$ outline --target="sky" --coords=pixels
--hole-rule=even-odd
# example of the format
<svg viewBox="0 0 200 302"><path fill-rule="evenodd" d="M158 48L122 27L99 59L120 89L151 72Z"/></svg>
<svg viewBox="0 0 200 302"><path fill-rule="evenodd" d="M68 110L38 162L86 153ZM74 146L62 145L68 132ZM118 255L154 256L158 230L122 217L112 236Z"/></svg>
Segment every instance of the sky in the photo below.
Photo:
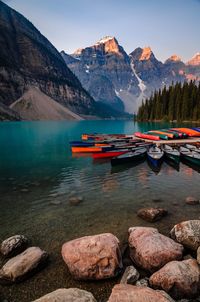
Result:
<svg viewBox="0 0 200 302"><path fill-rule="evenodd" d="M200 0L3 0L10 6L22 14L32 22L40 31L59 51L63 50L68 53L72 53L78 48L83 48L92 45L101 38L108 35L116 37L120 45L122 45L127 53L132 52L135 48L140 47L150 46L155 55L159 60L164 61L173 54L180 55L183 61L188 61L195 53L200 52Z"/></svg>

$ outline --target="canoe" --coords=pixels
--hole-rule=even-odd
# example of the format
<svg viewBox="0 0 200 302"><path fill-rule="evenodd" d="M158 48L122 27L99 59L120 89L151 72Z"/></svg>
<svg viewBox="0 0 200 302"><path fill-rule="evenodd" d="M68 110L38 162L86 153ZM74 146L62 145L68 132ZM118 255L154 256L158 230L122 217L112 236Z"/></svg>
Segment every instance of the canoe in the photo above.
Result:
<svg viewBox="0 0 200 302"><path fill-rule="evenodd" d="M167 130L171 132L175 133L174 132L178 133L181 138L187 138L188 136L186 133L182 132L179 131L174 129L174 128Z"/></svg>
<svg viewBox="0 0 200 302"><path fill-rule="evenodd" d="M185 160L191 163L199 166L200 164L200 153L190 150L184 147L180 147L180 151L181 155L183 158Z"/></svg>
<svg viewBox="0 0 200 302"><path fill-rule="evenodd" d="M175 138L174 137L174 134L172 133L168 133L161 130L162 131L158 130L154 130L152 131L148 131L148 133L157 133L158 135L161 134L166 136L171 139Z"/></svg>
<svg viewBox="0 0 200 302"><path fill-rule="evenodd" d="M128 152L122 155L120 155L111 159L111 165L113 166L121 164L129 163L133 162L137 162L145 158L147 150L145 149L147 148L141 148L134 151Z"/></svg>
<svg viewBox="0 0 200 302"><path fill-rule="evenodd" d="M94 146L94 142L90 142L76 141L71 141L70 144L71 148L73 145L73 147L77 147L88 146L89 147L90 146Z"/></svg>
<svg viewBox="0 0 200 302"><path fill-rule="evenodd" d="M166 145L163 148L164 154L165 152L165 157L177 163L181 162L180 161L180 153L177 149L170 147L172 146Z"/></svg>
<svg viewBox="0 0 200 302"><path fill-rule="evenodd" d="M155 135L159 137L159 139L168 140L168 136L160 133L152 132L154 131L150 132L148 130L147 134Z"/></svg>
<svg viewBox="0 0 200 302"><path fill-rule="evenodd" d="M186 144L185 147L190 150L200 153L200 148L197 147L197 146L189 144Z"/></svg>
<svg viewBox="0 0 200 302"><path fill-rule="evenodd" d="M122 149L124 150L111 151L96 153L92 154L92 157L95 159L109 158L116 157L118 156L126 153L129 152L129 149Z"/></svg>
<svg viewBox="0 0 200 302"><path fill-rule="evenodd" d="M164 151L163 151L159 148L155 146L152 147L151 146L147 152L147 156L149 160L153 166L158 167L162 162L164 154Z"/></svg>
<svg viewBox="0 0 200 302"><path fill-rule="evenodd" d="M179 172L180 170L180 158L179 156L179 160L176 161L169 158L165 156L164 155L164 159L167 164L168 165L174 169Z"/></svg>
<svg viewBox="0 0 200 302"><path fill-rule="evenodd" d="M171 129L177 130L181 132L185 133L189 136L194 137L200 137L200 132L196 131L192 129L186 128L173 128Z"/></svg>
<svg viewBox="0 0 200 302"><path fill-rule="evenodd" d="M88 147L75 147L77 146L71 148L71 149L73 153L86 153L101 152L110 150L111 148L107 146L103 147L104 146L100 147L94 147L96 146Z"/></svg>
<svg viewBox="0 0 200 302"><path fill-rule="evenodd" d="M152 140L156 140L156 141L160 140L160 137L158 135L154 135L146 134L139 132L135 132L134 134L135 136L140 138Z"/></svg>
<svg viewBox="0 0 200 302"><path fill-rule="evenodd" d="M191 128L191 129L196 131L199 132L200 132L200 128Z"/></svg>
<svg viewBox="0 0 200 302"><path fill-rule="evenodd" d="M169 134L173 134L174 136L174 138L179 139L177 138L182 138L183 136L183 134L181 133L176 132L171 130L165 129L160 130L162 131Z"/></svg>
<svg viewBox="0 0 200 302"><path fill-rule="evenodd" d="M81 140L99 140L107 138L107 139L110 138L123 138L128 137L124 134L103 134L95 133L93 134L82 134L81 138L83 139Z"/></svg>

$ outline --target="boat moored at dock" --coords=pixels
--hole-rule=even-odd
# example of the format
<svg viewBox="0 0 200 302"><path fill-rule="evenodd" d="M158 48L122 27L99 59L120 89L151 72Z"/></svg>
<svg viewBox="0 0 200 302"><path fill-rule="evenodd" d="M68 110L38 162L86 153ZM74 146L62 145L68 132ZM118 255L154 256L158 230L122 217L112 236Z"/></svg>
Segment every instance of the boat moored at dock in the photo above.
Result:
<svg viewBox="0 0 200 302"><path fill-rule="evenodd" d="M190 162L191 163L199 166L200 164L200 153L190 150L189 149L184 147L180 147L180 152L183 159Z"/></svg>
<svg viewBox="0 0 200 302"><path fill-rule="evenodd" d="M139 132L135 132L134 135L139 138L151 140L155 140L156 141L160 140L160 137L157 135L148 134Z"/></svg>
<svg viewBox="0 0 200 302"><path fill-rule="evenodd" d="M181 162L180 161L180 152L176 149L168 145L164 145L163 150L165 154L166 158L167 158L177 163Z"/></svg>
<svg viewBox="0 0 200 302"><path fill-rule="evenodd" d="M147 152L147 156L149 160L153 166L157 167L162 163L164 154L164 153L165 152L156 146L152 146L152 148L151 146Z"/></svg>
<svg viewBox="0 0 200 302"><path fill-rule="evenodd" d="M111 159L111 164L112 166L127 163L139 161L145 158L147 150L145 149L147 148L139 148L130 152L128 152L122 155L115 157Z"/></svg>

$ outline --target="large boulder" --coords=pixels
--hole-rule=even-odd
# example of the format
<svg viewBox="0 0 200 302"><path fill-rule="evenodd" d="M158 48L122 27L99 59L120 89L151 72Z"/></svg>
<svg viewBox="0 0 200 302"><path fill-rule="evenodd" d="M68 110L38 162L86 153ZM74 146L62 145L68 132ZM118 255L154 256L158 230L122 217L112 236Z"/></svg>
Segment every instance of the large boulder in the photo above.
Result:
<svg viewBox="0 0 200 302"><path fill-rule="evenodd" d="M155 221L159 220L168 213L167 210L166 210L162 208L143 208L141 209L137 212L137 215L144 220L151 222L155 222Z"/></svg>
<svg viewBox="0 0 200 302"><path fill-rule="evenodd" d="M121 271L122 267L122 263L120 250L118 245L119 241L115 236L109 233L104 233L106 234L102 234L91 236L87 236L70 241L63 244L61 253L63 258L69 269L71 273L75 279L81 279L85 280L90 279L103 279L113 277L117 275Z"/></svg>
<svg viewBox="0 0 200 302"><path fill-rule="evenodd" d="M177 261L173 261L168 263L162 268L151 276L149 281L151 286L156 289L162 289L174 298L176 299L185 298L191 298L199 294L200 286L200 267L195 259L187 259L189 260Z"/></svg>
<svg viewBox="0 0 200 302"><path fill-rule="evenodd" d="M153 272L160 268L170 261L174 260L178 260L182 259L183 246L177 243L171 239L159 233L156 228L146 227L133 227L129 229L129 238L130 256L134 263L142 268L151 272Z"/></svg>
<svg viewBox="0 0 200 302"><path fill-rule="evenodd" d="M76 288L71 288L67 289L63 288L54 291L32 302L96 302L96 300L92 294L90 292Z"/></svg>
<svg viewBox="0 0 200 302"><path fill-rule="evenodd" d="M17 282L22 280L26 277L34 273L42 267L46 263L48 256L46 252L42 250L38 247L31 247L27 249L22 253L12 258L7 262L5 264L0 271L0 283L10 283Z"/></svg>
<svg viewBox="0 0 200 302"><path fill-rule="evenodd" d="M112 290L112 292L108 302L171 302L175 301L170 298L167 294L162 292L163 291L157 291L147 287L139 287L131 285L126 284L116 284Z"/></svg>
<svg viewBox="0 0 200 302"><path fill-rule="evenodd" d="M0 247L0 251L4 256L8 257L16 255L21 252L26 248L28 244L28 240L25 236L21 235L16 235L11 237L10 237L6 239L2 242Z"/></svg>
<svg viewBox="0 0 200 302"><path fill-rule="evenodd" d="M197 249L200 245L200 220L188 220L175 225L171 231L170 234L172 238L186 247L196 251Z"/></svg>

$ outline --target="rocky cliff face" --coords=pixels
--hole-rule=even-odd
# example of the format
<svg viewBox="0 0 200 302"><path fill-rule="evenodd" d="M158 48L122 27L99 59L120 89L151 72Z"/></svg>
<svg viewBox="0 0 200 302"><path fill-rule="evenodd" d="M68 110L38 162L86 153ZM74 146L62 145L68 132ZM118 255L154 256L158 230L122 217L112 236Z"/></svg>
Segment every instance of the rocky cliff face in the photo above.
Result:
<svg viewBox="0 0 200 302"><path fill-rule="evenodd" d="M79 81L65 64L61 55L47 39L23 16L0 1L0 45L4 46L0 48L0 103L9 106L23 95L25 91L34 86L53 99L73 111L80 114L96 114L94 101L84 89Z"/></svg>
<svg viewBox="0 0 200 302"><path fill-rule="evenodd" d="M138 86L139 82L134 74L130 65L130 59L122 47L119 45L117 40L113 37L108 36L102 39L92 46L77 50L72 56L76 61L72 61L64 52L61 53L67 65L75 74L80 80L84 88L93 96L96 101L100 101L110 105L116 110L127 111L126 104L121 95L121 91L128 91L137 97L141 91Z"/></svg>
<svg viewBox="0 0 200 302"><path fill-rule="evenodd" d="M145 49L139 48L135 49L130 55L133 64L136 72L137 74L145 84L147 86L147 90L150 88L155 89L156 87L160 87L162 84L162 63L156 59L150 47L143 48Z"/></svg>
<svg viewBox="0 0 200 302"><path fill-rule="evenodd" d="M5 105L0 103L0 121L19 121L21 120L21 116L15 111L11 109Z"/></svg>

